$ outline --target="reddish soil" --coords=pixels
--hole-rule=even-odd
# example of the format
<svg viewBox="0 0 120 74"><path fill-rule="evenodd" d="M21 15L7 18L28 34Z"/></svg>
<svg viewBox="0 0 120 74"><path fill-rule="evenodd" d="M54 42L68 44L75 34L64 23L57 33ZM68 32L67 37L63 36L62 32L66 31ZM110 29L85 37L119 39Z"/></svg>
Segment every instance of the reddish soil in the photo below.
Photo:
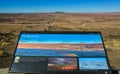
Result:
<svg viewBox="0 0 120 74"><path fill-rule="evenodd" d="M99 50L103 50L103 45L101 44L20 44L19 43L18 48L28 48L41 49L56 49L54 50L63 49L70 50L68 49L72 50L70 49L75 50L84 50L82 49L87 50L97 50L95 49Z"/></svg>

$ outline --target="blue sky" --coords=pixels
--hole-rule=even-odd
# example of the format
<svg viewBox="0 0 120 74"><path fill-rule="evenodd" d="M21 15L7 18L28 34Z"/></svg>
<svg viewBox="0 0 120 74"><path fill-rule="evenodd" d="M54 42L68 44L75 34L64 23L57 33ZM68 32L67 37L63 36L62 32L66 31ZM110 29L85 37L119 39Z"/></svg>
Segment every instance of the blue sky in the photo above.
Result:
<svg viewBox="0 0 120 74"><path fill-rule="evenodd" d="M43 12L41 13L46 12L54 12L58 11L65 12L76 12L74 13L83 12L81 13L85 12L87 13L91 12L89 13L104 12L120 12L120 0L0 0L0 13L36 13Z"/></svg>
<svg viewBox="0 0 120 74"><path fill-rule="evenodd" d="M61 43L75 44L86 43L86 44L93 43L91 44L98 43L102 43L101 38L99 34L73 34L75 35L71 34L60 34L62 35L58 34L22 34L20 37L19 43L29 44L33 44L36 43L34 44L39 43L37 44L42 43L50 44Z"/></svg>

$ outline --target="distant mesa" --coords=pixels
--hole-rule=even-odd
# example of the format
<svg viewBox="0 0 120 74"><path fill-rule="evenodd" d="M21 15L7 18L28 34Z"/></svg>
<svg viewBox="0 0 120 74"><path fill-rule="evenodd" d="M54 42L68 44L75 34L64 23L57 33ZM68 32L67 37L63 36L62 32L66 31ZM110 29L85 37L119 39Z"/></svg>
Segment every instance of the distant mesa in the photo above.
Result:
<svg viewBox="0 0 120 74"><path fill-rule="evenodd" d="M63 13L65 12L57 11L54 13Z"/></svg>

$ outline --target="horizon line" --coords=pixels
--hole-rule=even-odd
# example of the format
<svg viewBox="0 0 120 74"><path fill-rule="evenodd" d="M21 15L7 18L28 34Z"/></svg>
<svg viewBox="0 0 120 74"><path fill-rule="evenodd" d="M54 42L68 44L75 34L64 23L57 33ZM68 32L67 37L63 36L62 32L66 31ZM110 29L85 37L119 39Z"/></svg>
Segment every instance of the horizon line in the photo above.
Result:
<svg viewBox="0 0 120 74"><path fill-rule="evenodd" d="M78 14L94 14L107 13L120 13L120 11L118 12L119 11L113 12L64 12L60 11L57 11L53 12L3 12L1 13L0 11L0 14L35 14L48 13L72 13L75 14L73 13Z"/></svg>

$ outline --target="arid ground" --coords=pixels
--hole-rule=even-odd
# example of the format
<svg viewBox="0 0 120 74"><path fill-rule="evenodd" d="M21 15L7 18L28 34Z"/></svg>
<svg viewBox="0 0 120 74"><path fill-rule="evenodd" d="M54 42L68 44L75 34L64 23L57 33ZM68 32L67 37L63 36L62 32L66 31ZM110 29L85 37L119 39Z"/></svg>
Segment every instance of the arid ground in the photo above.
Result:
<svg viewBox="0 0 120 74"><path fill-rule="evenodd" d="M9 65L11 61L15 47L17 43L18 38L20 31L101 31L103 36L103 38L107 52L110 65L112 69L118 69L120 70L120 33L120 15L119 11L118 13L66 13L59 12L55 13L34 13L16 14L0 14L0 68L4 68L9 67Z"/></svg>

